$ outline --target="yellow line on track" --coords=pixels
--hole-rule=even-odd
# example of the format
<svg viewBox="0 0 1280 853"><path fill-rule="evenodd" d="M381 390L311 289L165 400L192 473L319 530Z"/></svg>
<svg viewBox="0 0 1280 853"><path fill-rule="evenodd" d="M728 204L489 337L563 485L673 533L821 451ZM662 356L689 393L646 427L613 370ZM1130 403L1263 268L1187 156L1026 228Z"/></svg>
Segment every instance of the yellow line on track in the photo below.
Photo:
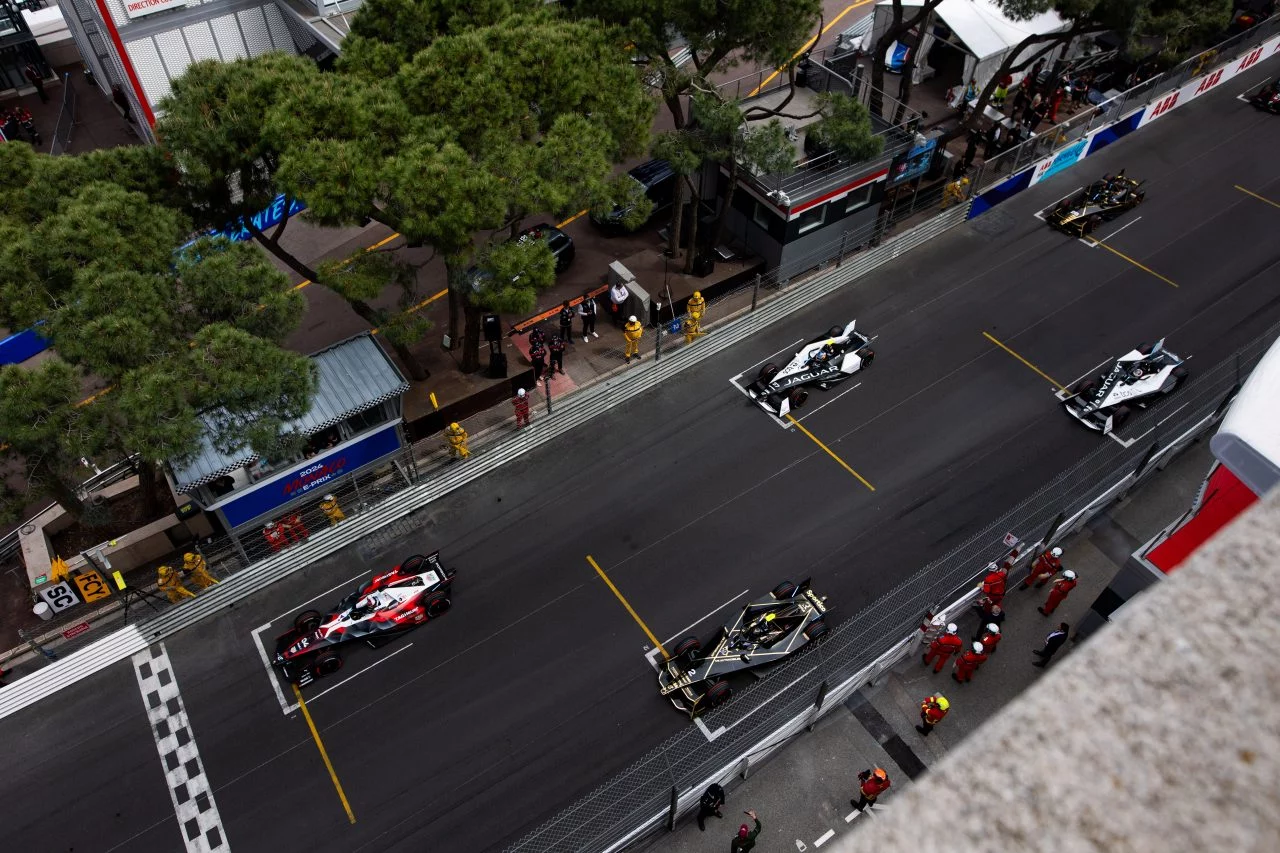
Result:
<svg viewBox="0 0 1280 853"><path fill-rule="evenodd" d="M792 60L799 58L807 51L824 35L851 11L876 1L874 0L860 0L848 6L822 28L820 32L808 40L803 47L792 56ZM778 76L786 66L776 70L749 93L748 97L753 97Z"/></svg>
<svg viewBox="0 0 1280 853"><path fill-rule="evenodd" d="M1280 204L1238 185L1233 185L1234 188L1250 196L1274 207L1280 208Z"/></svg>
<svg viewBox="0 0 1280 853"><path fill-rule="evenodd" d="M1090 237L1089 239L1095 247L1101 247L1151 275L1175 288L1180 287L1176 283L1134 259L1105 243Z"/></svg>
<svg viewBox="0 0 1280 853"><path fill-rule="evenodd" d="M984 331L982 334L989 340L1056 387L1060 391L1066 392L1067 388L1008 346L990 334Z"/></svg>
<svg viewBox="0 0 1280 853"><path fill-rule="evenodd" d="M556 225L557 228L562 228L588 213L588 209L584 209L564 220Z"/></svg>
<svg viewBox="0 0 1280 853"><path fill-rule="evenodd" d="M668 656L663 646L646 624L640 617L598 564L591 555L587 555L586 560L593 568L644 632L652 643L664 656Z"/></svg>
<svg viewBox="0 0 1280 853"><path fill-rule="evenodd" d="M873 493L876 490L874 486L842 459L791 415L787 413L786 418L805 435Z"/></svg>
<svg viewBox="0 0 1280 853"><path fill-rule="evenodd" d="M300 709L316 743L324 764L330 776L350 823L354 824L356 820L348 800L321 739L320 735L310 715L300 690L295 683L293 689Z"/></svg>

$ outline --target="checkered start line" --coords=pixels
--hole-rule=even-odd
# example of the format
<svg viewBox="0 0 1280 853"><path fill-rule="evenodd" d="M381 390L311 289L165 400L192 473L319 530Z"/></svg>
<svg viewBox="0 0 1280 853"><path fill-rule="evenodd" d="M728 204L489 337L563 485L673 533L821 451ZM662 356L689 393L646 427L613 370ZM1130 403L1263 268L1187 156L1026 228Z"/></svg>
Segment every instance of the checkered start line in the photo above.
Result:
<svg viewBox="0 0 1280 853"><path fill-rule="evenodd" d="M188 853L209 853L230 850L210 786L203 767L167 651L163 643L159 643L131 657L179 825Z"/></svg>

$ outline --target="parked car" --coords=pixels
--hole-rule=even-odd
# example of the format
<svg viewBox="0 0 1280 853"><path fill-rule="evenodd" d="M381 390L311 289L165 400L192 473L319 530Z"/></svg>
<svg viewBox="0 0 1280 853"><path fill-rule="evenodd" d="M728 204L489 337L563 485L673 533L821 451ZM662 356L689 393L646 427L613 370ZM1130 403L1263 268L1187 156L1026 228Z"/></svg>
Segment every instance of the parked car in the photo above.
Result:
<svg viewBox="0 0 1280 853"><path fill-rule="evenodd" d="M650 218L670 208L673 202L675 184L677 176L669 163L665 160L655 159L642 164L629 171L628 175L641 187L644 193L653 203L653 209ZM617 231L625 230L621 220L630 210L622 206L615 206L612 210L602 213L594 210L591 214L591 220L597 225L607 230Z"/></svg>
<svg viewBox="0 0 1280 853"><path fill-rule="evenodd" d="M518 234L515 241L522 244L529 241L541 239L546 241L555 259L555 270L557 274L565 271L575 258L575 246L571 237L559 228L549 223L540 223L530 228L526 229Z"/></svg>

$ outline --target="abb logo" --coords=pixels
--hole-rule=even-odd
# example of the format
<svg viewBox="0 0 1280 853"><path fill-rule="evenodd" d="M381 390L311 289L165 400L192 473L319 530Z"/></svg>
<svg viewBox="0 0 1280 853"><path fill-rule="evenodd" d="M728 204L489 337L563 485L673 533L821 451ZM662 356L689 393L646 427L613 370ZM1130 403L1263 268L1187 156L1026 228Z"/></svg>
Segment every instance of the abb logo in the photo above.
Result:
<svg viewBox="0 0 1280 853"><path fill-rule="evenodd" d="M1264 50L1260 47L1253 51L1241 60L1237 67L1237 73L1247 69L1260 60Z"/></svg>
<svg viewBox="0 0 1280 853"><path fill-rule="evenodd" d="M1179 91L1174 91L1154 106L1151 111L1149 118L1152 119L1159 117L1175 107L1178 103Z"/></svg>
<svg viewBox="0 0 1280 853"><path fill-rule="evenodd" d="M1197 96L1214 87L1223 79L1224 69L1219 69L1207 76L1200 82L1195 92Z"/></svg>

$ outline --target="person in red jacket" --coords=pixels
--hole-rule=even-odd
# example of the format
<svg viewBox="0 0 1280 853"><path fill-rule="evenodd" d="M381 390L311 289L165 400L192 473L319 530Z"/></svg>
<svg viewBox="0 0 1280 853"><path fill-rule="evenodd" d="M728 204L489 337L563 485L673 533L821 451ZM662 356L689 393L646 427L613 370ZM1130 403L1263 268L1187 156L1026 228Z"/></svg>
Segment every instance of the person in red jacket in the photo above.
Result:
<svg viewBox="0 0 1280 853"><path fill-rule="evenodd" d="M518 389L517 396L512 400L516 418L516 426L519 427L527 426L530 421L530 401L524 388Z"/></svg>
<svg viewBox="0 0 1280 853"><path fill-rule="evenodd" d="M282 517L280 526L289 543L294 544L305 541L309 536L309 531L300 514L296 510Z"/></svg>
<svg viewBox="0 0 1280 853"><path fill-rule="evenodd" d="M985 577L982 584L982 593L993 605L1001 605L1006 591L1008 569L991 564L988 573Z"/></svg>
<svg viewBox="0 0 1280 853"><path fill-rule="evenodd" d="M1038 587L1044 586L1046 582L1060 571L1062 567L1061 558L1063 552L1060 547L1056 547L1044 552L1034 561L1029 574L1019 587L1020 590L1028 589L1033 582Z"/></svg>
<svg viewBox="0 0 1280 853"><path fill-rule="evenodd" d="M1067 570L1063 572L1062 577L1053 583L1047 599L1045 605L1037 608L1045 617L1052 613L1056 608L1068 595L1077 584L1077 577L1074 571Z"/></svg>
<svg viewBox="0 0 1280 853"><path fill-rule="evenodd" d="M941 694L928 696L921 702L921 725L916 726L916 730L927 737L932 730L946 715L949 709L949 701Z"/></svg>
<svg viewBox="0 0 1280 853"><path fill-rule="evenodd" d="M287 544L285 534L283 530L273 522L269 522L264 526L263 535L273 552L278 552Z"/></svg>
<svg viewBox="0 0 1280 853"><path fill-rule="evenodd" d="M1001 638L1001 634L999 625L992 623L988 623L982 632L979 640L983 646L987 655L993 654Z"/></svg>
<svg viewBox="0 0 1280 853"><path fill-rule="evenodd" d="M928 650L921 658L926 667L933 660L937 661L934 669L935 673L939 673L952 656L963 648L963 642L957 634L958 628L953 622L946 626L945 631L932 642Z"/></svg>
<svg viewBox="0 0 1280 853"><path fill-rule="evenodd" d="M969 651L967 651L956 660L952 676L958 683L968 683L979 666L988 659L985 648L981 642L975 641Z"/></svg>
<svg viewBox="0 0 1280 853"><path fill-rule="evenodd" d="M891 783L886 771L879 767L875 767L870 769L862 771L859 775L860 786L859 791L860 796L859 800L850 800L851 804L860 811L866 807L874 804L880 795L890 788Z"/></svg>

